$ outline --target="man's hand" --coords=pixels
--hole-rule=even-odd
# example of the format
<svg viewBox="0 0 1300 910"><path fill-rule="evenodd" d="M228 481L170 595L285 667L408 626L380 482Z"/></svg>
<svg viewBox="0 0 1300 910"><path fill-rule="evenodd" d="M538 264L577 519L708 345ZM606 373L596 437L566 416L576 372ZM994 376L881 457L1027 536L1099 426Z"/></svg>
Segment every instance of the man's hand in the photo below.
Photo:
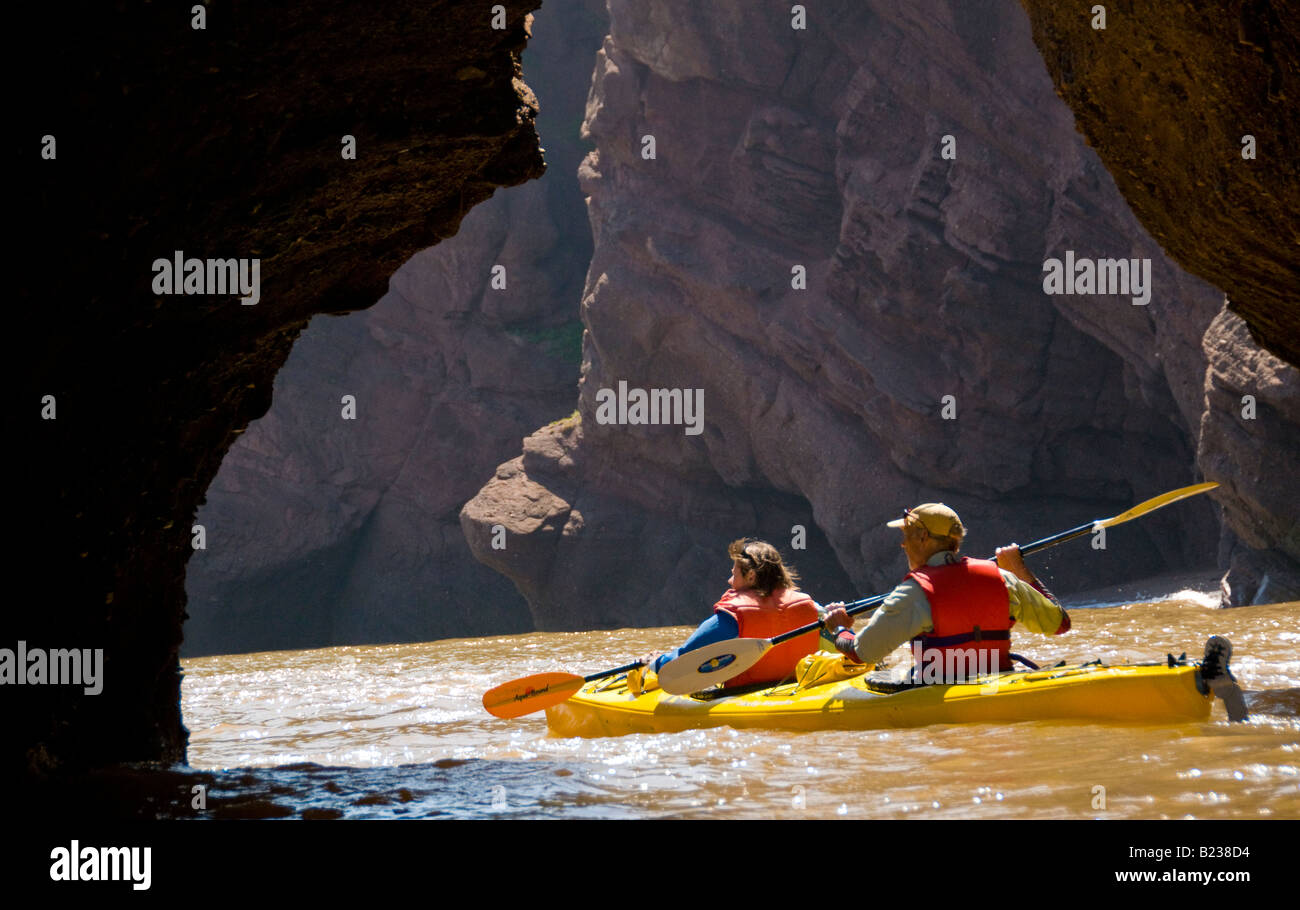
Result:
<svg viewBox="0 0 1300 910"><path fill-rule="evenodd" d="M1064 612L1059 602L1025 564L1020 549L1016 543L1007 547L999 548L996 552L997 565L1002 569L1010 572L1019 579L1029 584ZM1055 634L1061 634L1069 629L1068 614L1063 621L1062 625Z"/></svg>
<svg viewBox="0 0 1300 910"><path fill-rule="evenodd" d="M1013 544L1009 546L998 548L996 552L996 560L999 567L1010 572L1022 580L1033 584L1036 580L1025 564L1018 544Z"/></svg>
<svg viewBox="0 0 1300 910"><path fill-rule="evenodd" d="M853 625L853 618L849 616L842 602L825 605L830 608L823 622L823 626L827 631L832 633L838 628L842 627L851 629Z"/></svg>

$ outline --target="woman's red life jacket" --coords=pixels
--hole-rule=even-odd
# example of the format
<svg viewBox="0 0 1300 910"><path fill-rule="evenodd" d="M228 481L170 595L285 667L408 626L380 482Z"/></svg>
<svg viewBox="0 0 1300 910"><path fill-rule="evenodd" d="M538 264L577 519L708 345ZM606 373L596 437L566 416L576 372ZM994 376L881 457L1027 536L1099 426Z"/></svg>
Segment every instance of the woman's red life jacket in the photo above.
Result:
<svg viewBox="0 0 1300 910"><path fill-rule="evenodd" d="M782 587L763 597L753 590L740 591L729 589L715 606L714 613L725 612L735 619L739 628L738 637L768 639L808 624L817 622L819 617L813 600L804 592ZM779 682L792 675L800 659L816 650L819 638L815 630L772 647L752 668L725 683L726 689L756 683Z"/></svg>
<svg viewBox="0 0 1300 910"><path fill-rule="evenodd" d="M1004 672L1013 669L1010 657L1010 630L1013 623L1006 585L996 562L966 557L955 563L937 566L923 566L910 572L907 577L916 581L922 588L930 604L933 632L913 638L913 646L920 645L925 662L943 660L945 669L944 682L953 682L974 674L977 667ZM916 671L924 682L935 681L918 660Z"/></svg>

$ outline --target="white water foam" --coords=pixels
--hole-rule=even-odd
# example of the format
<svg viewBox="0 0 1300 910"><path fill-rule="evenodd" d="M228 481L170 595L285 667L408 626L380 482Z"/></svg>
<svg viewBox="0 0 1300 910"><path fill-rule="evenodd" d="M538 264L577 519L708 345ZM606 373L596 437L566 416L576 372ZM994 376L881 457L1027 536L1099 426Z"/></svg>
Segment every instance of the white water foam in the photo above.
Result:
<svg viewBox="0 0 1300 910"><path fill-rule="evenodd" d="M1219 591L1208 591L1191 588L1183 588L1172 592L1158 589L1145 591L1139 590L1123 595L1122 599L1115 599L1115 593L1107 592L1108 596L1098 599L1089 598L1087 594L1081 595L1083 599L1067 596L1061 598L1063 604L1067 609L1112 607L1141 602L1158 603L1172 601L1188 601L1204 608L1217 609L1220 603Z"/></svg>

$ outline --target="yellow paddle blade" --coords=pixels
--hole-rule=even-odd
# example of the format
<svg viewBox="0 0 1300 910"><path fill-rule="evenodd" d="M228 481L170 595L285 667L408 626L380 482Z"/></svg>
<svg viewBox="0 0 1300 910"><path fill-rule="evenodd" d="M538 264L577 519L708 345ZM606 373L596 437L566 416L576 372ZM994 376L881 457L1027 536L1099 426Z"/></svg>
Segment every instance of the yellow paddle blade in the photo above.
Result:
<svg viewBox="0 0 1300 910"><path fill-rule="evenodd" d="M528 714L565 701L580 689L586 681L581 677L571 673L551 672L515 680L489 690L483 697L484 708L495 716L508 719Z"/></svg>
<svg viewBox="0 0 1300 910"><path fill-rule="evenodd" d="M1118 515L1097 523L1102 527L1111 527L1137 518L1143 515L1177 501L1215 489L1220 485L1215 482L1207 482L1170 491L1141 503Z"/></svg>

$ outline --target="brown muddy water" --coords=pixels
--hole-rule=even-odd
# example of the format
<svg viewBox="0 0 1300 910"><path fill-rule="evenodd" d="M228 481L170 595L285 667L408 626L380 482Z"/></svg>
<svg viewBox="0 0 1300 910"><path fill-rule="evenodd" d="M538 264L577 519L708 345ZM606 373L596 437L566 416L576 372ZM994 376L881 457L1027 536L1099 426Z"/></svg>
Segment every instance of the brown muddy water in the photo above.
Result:
<svg viewBox="0 0 1300 910"><path fill-rule="evenodd" d="M1135 725L1053 722L804 733L718 728L670 734L591 739L552 737L541 712L514 720L492 718L480 705L483 691L517 677L555 670L585 674L623 664L648 651L676 646L690 628L560 633L214 657L186 661L182 703L192 768L216 772L205 815L374 818L1152 818L1300 818L1300 603L1217 610L1192 593L1183 599L1073 611L1074 631L1059 638L1017 635L1014 648L1042 664L1102 658L1106 663L1145 662L1184 652L1198 659L1209 634L1225 634L1234 642L1233 669L1253 714L1247 723L1229 724L1220 702L1208 722ZM909 661L901 648L893 663Z"/></svg>

